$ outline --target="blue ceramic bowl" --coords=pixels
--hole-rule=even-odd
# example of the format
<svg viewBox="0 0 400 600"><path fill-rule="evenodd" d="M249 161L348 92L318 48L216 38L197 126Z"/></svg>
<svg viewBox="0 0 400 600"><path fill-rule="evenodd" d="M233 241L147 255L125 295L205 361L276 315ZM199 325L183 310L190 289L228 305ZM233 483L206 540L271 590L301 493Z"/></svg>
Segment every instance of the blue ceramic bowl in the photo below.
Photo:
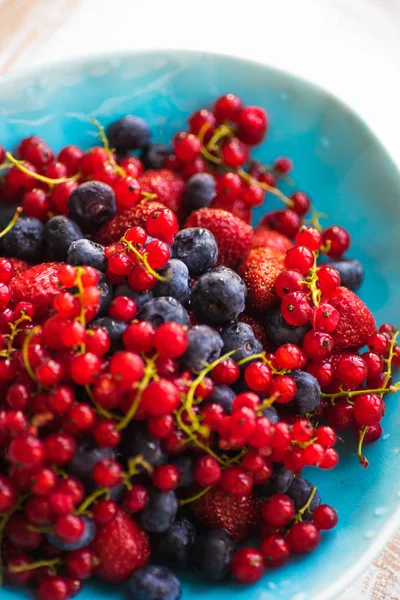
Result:
<svg viewBox="0 0 400 600"><path fill-rule="evenodd" d="M218 95L231 91L242 97L245 103L260 105L268 111L271 124L266 143L255 152L256 156L269 164L278 155L291 155L295 164L294 177L299 188L309 192L315 206L329 215L329 223L343 224L354 237L350 255L361 259L366 269L366 280L360 292L379 320L400 323L400 282L399 278L400 232L400 176L392 160L364 123L347 107L326 92L306 82L263 65L223 56L179 51L147 51L134 54L108 56L44 68L28 74L4 79L0 84L0 143L11 149L21 137L37 133L57 149L70 142L86 147L94 143L96 131L90 121L94 116L105 125L124 114L133 113L145 118L151 124L154 140L167 141L178 130L185 128L188 115L194 110L207 105ZM338 508L340 521L337 531L326 534L319 548L311 556L295 559L282 569L270 571L253 587L241 587L229 582L213 585L203 582L190 573L182 575L184 600L197 600L205 595L210 600L327 600L335 597L373 560L400 523L400 412L396 410L396 397L390 397L384 422L385 434L380 442L367 449L370 466L364 470L358 465L354 440L339 445L341 453L340 466L333 472L310 471L307 476L319 487L323 500ZM124 597L123 589L99 584L86 585L82 600L118 599ZM2 600L30 597L27 591L1 590Z"/></svg>

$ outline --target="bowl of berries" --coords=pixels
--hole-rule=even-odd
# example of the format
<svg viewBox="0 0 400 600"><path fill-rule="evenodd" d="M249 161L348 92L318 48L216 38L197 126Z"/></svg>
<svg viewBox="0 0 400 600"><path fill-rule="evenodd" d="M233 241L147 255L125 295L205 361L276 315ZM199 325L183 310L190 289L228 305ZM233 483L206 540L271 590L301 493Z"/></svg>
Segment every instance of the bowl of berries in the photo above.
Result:
<svg viewBox="0 0 400 600"><path fill-rule="evenodd" d="M203 53L157 51L97 58L45 68L0 82L0 392L0 598L70 599L195 600L206 594L210 600L328 600L334 598L371 562L400 523L400 413L396 406L400 291L399 272L400 176L392 160L364 123L336 98L302 80L259 64Z"/></svg>

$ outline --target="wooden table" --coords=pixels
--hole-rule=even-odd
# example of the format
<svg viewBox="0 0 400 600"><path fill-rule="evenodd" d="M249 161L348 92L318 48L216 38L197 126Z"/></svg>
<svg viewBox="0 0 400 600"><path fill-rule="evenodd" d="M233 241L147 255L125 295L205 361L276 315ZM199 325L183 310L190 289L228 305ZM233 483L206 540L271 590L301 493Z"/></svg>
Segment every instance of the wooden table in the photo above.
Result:
<svg viewBox="0 0 400 600"><path fill-rule="evenodd" d="M153 0L147 3L136 0L0 0L0 74L63 58L118 49L160 47L181 47L210 50L242 55L267 62L311 79L338 94L365 118L400 165L400 130L398 116L400 89L394 82L397 78L400 59L400 0L292 0L254 0L242 7L253 28L241 28L241 19L235 16L230 0L203 0L196 10L196 27L191 27L194 17L193 4L184 0ZM385 549L364 575L336 600L400 600L400 531ZM340 28L340 41L337 37L336 28Z"/></svg>

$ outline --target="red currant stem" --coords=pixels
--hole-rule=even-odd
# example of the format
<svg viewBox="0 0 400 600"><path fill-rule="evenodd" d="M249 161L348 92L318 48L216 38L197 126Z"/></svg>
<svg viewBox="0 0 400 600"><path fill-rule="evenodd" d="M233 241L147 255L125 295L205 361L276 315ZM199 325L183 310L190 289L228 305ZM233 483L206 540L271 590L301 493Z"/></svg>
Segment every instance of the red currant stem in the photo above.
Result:
<svg viewBox="0 0 400 600"><path fill-rule="evenodd" d="M308 287L311 293L312 301L315 307L319 306L321 298L321 290L317 288L318 277L317 272L317 259L319 255L318 250L312 254L314 254L314 263L310 270L305 279L302 283Z"/></svg>
<svg viewBox="0 0 400 600"><path fill-rule="evenodd" d="M69 475L62 469L53 464L51 467L54 472L58 477L62 477L64 479L68 479L69 477Z"/></svg>
<svg viewBox="0 0 400 600"><path fill-rule="evenodd" d="M28 168L24 166L23 162L15 158L11 153L7 152L6 155L7 159L12 163L20 170L26 174L31 176L35 179L42 182L48 184L46 185L52 186L71 181L77 181L81 176L80 172L71 177L64 177L53 179L47 177L29 170Z"/></svg>
<svg viewBox="0 0 400 600"><path fill-rule="evenodd" d="M21 323L25 321L31 321L32 319L22 311L22 315L17 321L9 323L10 328L11 330L9 334L4 334L3 337L7 339L7 348L0 353L0 356L4 356L9 357L13 349L13 344L15 337L20 330L18 328Z"/></svg>
<svg viewBox="0 0 400 600"><path fill-rule="evenodd" d="M237 173L241 178L246 180L251 184L255 185L265 191L269 192L278 197L290 208L294 205L293 201L286 196L277 188L269 185L269 184L257 181L248 173L242 169L238 169Z"/></svg>
<svg viewBox="0 0 400 600"><path fill-rule="evenodd" d="M233 135L233 130L227 125L224 123L217 128L215 130L212 136L207 145L207 149L212 152L215 152L219 150L217 145L219 141L225 137Z"/></svg>
<svg viewBox="0 0 400 600"><path fill-rule="evenodd" d="M205 135L208 130L211 126L208 122L205 122L200 129L197 135L198 138L202 145L203 145Z"/></svg>
<svg viewBox="0 0 400 600"><path fill-rule="evenodd" d="M50 411L46 411L48 412L45 412L33 415L33 416L30 421L32 428L33 426L36 430L54 420L54 415Z"/></svg>
<svg viewBox="0 0 400 600"><path fill-rule="evenodd" d="M126 177L126 173L124 169L120 165L119 166L115 160L112 149L110 148L108 139L105 132L104 128L101 124L97 119L92 119L92 123L98 127L99 131L99 136L103 144L104 148L108 155L110 163L116 173L122 177Z"/></svg>
<svg viewBox="0 0 400 600"><path fill-rule="evenodd" d="M313 208L312 214L310 218L304 221L307 225L312 226L321 232L323 229L320 223L320 219L326 219L329 217L324 213L320 212Z"/></svg>
<svg viewBox="0 0 400 600"><path fill-rule="evenodd" d="M244 358L240 360L237 364L240 366L254 360L259 359L264 363L268 365L271 369L273 374L277 375L281 375L287 373L289 369L282 369L278 370L274 368L271 362L266 357L266 353L264 352L260 352L262 353L255 354Z"/></svg>
<svg viewBox="0 0 400 600"><path fill-rule="evenodd" d="M42 567L48 567L52 568L62 563L60 558L50 560L43 560L30 563L25 565L15 566L10 566L10 571L13 573L19 573L33 570L38 569Z"/></svg>
<svg viewBox="0 0 400 600"><path fill-rule="evenodd" d="M201 150L201 154L208 160L218 165L222 165L223 162L221 158L217 157L212 154L203 146L202 146Z"/></svg>
<svg viewBox="0 0 400 600"><path fill-rule="evenodd" d="M204 488L201 491L194 495L190 497L179 501L179 505L182 506L193 502L199 499L208 493L212 486L208 486Z"/></svg>
<svg viewBox="0 0 400 600"><path fill-rule="evenodd" d="M270 407L275 402L278 397L279 399L279 392L277 392L268 398L263 400L261 404L257 407L256 412L258 413L262 413L262 411L266 408Z"/></svg>
<svg viewBox="0 0 400 600"><path fill-rule="evenodd" d="M51 533L54 531L54 527L50 526L37 526L29 524L28 526L27 524L27 529L32 532L41 533Z"/></svg>
<svg viewBox="0 0 400 600"><path fill-rule="evenodd" d="M138 470L137 466L142 466L150 477L153 473L154 469L153 468L148 461L146 461L142 455L138 455L128 460L128 474L131 478L132 476L140 474L140 470Z"/></svg>
<svg viewBox="0 0 400 600"><path fill-rule="evenodd" d="M74 511L74 514L79 515L86 513L87 509L100 497L105 495L108 500L110 496L110 490L106 488L100 488L92 493L91 495L87 497L83 503Z"/></svg>
<svg viewBox="0 0 400 600"><path fill-rule="evenodd" d="M237 463L241 462L240 461L247 452L248 450L248 448L243 448L237 455L225 461L229 465Z"/></svg>
<svg viewBox="0 0 400 600"><path fill-rule="evenodd" d="M163 282L168 281L168 277L164 277L158 274L149 264L147 258L147 254L143 255L138 251L132 243L123 236L120 241L126 245L135 255L139 261L143 263L148 272L152 275L158 280Z"/></svg>
<svg viewBox="0 0 400 600"><path fill-rule="evenodd" d="M301 442L295 439L291 440L291 444L294 446L297 446L303 449L311 445L315 442L319 440L318 439L317 437L311 439L306 442Z"/></svg>
<svg viewBox="0 0 400 600"><path fill-rule="evenodd" d="M29 357L29 345L32 339L40 330L40 326L37 326L30 330L27 335L26 335L22 345L22 357L25 368L31 379L37 383L37 379L33 370L30 364Z"/></svg>
<svg viewBox="0 0 400 600"><path fill-rule="evenodd" d="M360 463L363 468L367 467L369 463L365 456L363 455L362 450L364 438L367 432L368 428L368 426L364 426L360 431L358 444L357 453L359 460Z"/></svg>
<svg viewBox="0 0 400 600"><path fill-rule="evenodd" d="M84 388L97 412L100 416L106 419L108 419L116 421L121 420L121 417L115 415L106 409L100 406L94 399L94 397L91 389L89 385L85 385Z"/></svg>
<svg viewBox="0 0 400 600"><path fill-rule="evenodd" d="M3 162L5 163L0 164L0 172L1 172L8 169L12 167L12 163L7 162Z"/></svg>
<svg viewBox="0 0 400 600"><path fill-rule="evenodd" d="M143 195L143 200L154 200L154 199L158 198L158 195L156 193L152 193L144 191L141 191L142 197Z"/></svg>
<svg viewBox="0 0 400 600"><path fill-rule="evenodd" d="M315 485L311 491L308 499L304 506L298 511L294 519L296 523L302 521L302 518L304 514L309 508L310 506L317 489Z"/></svg>
<svg viewBox="0 0 400 600"><path fill-rule="evenodd" d="M0 516L0 588L3 584L4 572L3 564L2 547L2 543L3 533L6 526L11 516L22 507L25 501L29 497L29 493L25 495L19 497L19 498L12 508L11 508L6 512Z"/></svg>
<svg viewBox="0 0 400 600"><path fill-rule="evenodd" d="M134 400L131 406L125 416L118 424L116 427L117 431L121 431L127 427L135 415L140 403L143 391L154 377L156 371L155 364L154 364L157 357L157 354L151 358L145 358L146 364L145 363L144 375L142 379L138 385L136 395Z"/></svg>
<svg viewBox="0 0 400 600"><path fill-rule="evenodd" d="M188 441L192 442L196 446L215 458L219 463L225 466L225 461L220 457L208 446L199 440L197 436L193 432L190 427L185 424L179 412L175 413L177 423L179 428L186 433L188 437ZM205 437L209 435L209 431L207 427L199 425L193 429L201 434L201 430L207 430L203 435Z"/></svg>
<svg viewBox="0 0 400 600"><path fill-rule="evenodd" d="M6 227L0 232L0 238L4 237L7 233L11 230L18 220L23 210L23 208L21 207L17 207L15 213L13 217Z"/></svg>

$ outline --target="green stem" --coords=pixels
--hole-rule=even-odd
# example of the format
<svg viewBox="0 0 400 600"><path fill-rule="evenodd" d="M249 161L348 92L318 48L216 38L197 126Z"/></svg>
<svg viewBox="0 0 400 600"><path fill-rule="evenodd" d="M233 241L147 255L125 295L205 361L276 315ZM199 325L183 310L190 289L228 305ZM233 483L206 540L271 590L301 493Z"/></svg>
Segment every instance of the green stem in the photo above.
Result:
<svg viewBox="0 0 400 600"><path fill-rule="evenodd" d="M6 227L0 232L0 238L4 237L14 226L18 220L23 210L23 208L18 206L13 217Z"/></svg>
<svg viewBox="0 0 400 600"><path fill-rule="evenodd" d="M33 570L38 569L42 567L48 567L52 568L62 563L60 557L52 560L43 560L30 563L25 565L17 566L11 566L9 570L13 573L19 573Z"/></svg>
<svg viewBox="0 0 400 600"><path fill-rule="evenodd" d="M80 515L85 513L89 507L90 506L100 497L104 495L109 495L109 490L105 488L101 488L92 493L78 508L75 512L76 515Z"/></svg>
<svg viewBox="0 0 400 600"><path fill-rule="evenodd" d="M124 237L120 241L124 243L135 255L139 261L143 263L147 271L152 275L158 280L164 282L169 280L168 276L167 278L160 275L149 265L147 258L147 254L143 255L139 252L131 242Z"/></svg>
<svg viewBox="0 0 400 600"><path fill-rule="evenodd" d="M104 128L97 119L92 119L92 123L98 127L99 131L99 135L103 144L104 148L108 155L110 164L111 164L115 172L119 174L121 177L125 177L126 173L124 169L116 163L113 152L109 145L109 141L106 135Z"/></svg>
<svg viewBox="0 0 400 600"><path fill-rule="evenodd" d="M293 201L283 194L279 189L269 185L268 183L260 182L251 177L251 175L242 169L238 169L237 173L241 178L258 187L278 197L290 208L293 206Z"/></svg>
<svg viewBox="0 0 400 600"><path fill-rule="evenodd" d="M155 369L154 365L155 357L151 359L145 358L146 362L144 373L144 376L138 386L135 398L131 406L125 416L119 424L115 427L119 431L125 429L129 424L135 415L138 408L141 400L142 394L144 390L153 378L155 373Z"/></svg>
<svg viewBox="0 0 400 600"><path fill-rule="evenodd" d="M316 486L314 486L311 491L310 495L306 503L297 513L295 517L295 522L299 522L302 521L302 518L304 514L309 508L316 492L317 490Z"/></svg>
<svg viewBox="0 0 400 600"><path fill-rule="evenodd" d="M180 506L182 506L193 502L199 499L205 495L210 491L211 487L212 486L208 486L208 487L203 488L200 492L188 498L180 500L179 502Z"/></svg>
<svg viewBox="0 0 400 600"><path fill-rule="evenodd" d="M20 170L24 173L31 176L35 179L42 182L48 184L46 185L52 186L71 181L77 181L81 176L80 172L71 177L63 177L55 179L52 179L45 176L29 170L28 168L24 166L23 161L16 159L9 151L6 154L7 159Z"/></svg>

